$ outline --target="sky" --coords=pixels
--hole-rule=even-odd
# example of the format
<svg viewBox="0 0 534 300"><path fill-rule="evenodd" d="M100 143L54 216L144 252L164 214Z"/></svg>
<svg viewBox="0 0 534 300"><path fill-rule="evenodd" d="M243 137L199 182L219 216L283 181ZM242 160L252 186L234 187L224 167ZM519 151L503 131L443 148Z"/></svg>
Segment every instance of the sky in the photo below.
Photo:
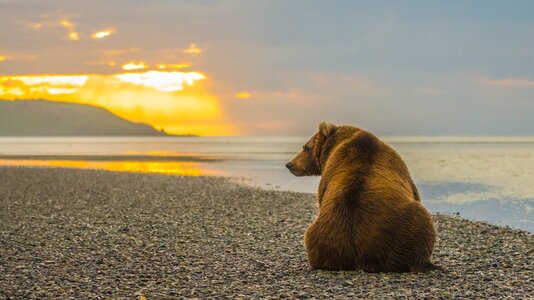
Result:
<svg viewBox="0 0 534 300"><path fill-rule="evenodd" d="M534 135L534 1L288 1L220 0L170 1L110 0L106 1L0 0L0 99L15 100L36 98L101 106L128 120L146 123L174 134L225 135L303 135L313 133L320 121L358 126L385 135Z"/></svg>

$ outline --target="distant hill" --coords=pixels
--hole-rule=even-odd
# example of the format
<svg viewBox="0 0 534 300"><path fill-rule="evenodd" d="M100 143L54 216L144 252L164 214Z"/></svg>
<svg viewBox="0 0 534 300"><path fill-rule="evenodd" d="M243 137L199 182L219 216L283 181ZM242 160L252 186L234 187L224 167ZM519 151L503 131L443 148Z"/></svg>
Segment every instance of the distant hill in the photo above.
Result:
<svg viewBox="0 0 534 300"><path fill-rule="evenodd" d="M0 100L0 136L166 136L164 132L159 131L148 125L140 123L134 123L123 119L104 109L88 105L40 100L30 100L4 101Z"/></svg>

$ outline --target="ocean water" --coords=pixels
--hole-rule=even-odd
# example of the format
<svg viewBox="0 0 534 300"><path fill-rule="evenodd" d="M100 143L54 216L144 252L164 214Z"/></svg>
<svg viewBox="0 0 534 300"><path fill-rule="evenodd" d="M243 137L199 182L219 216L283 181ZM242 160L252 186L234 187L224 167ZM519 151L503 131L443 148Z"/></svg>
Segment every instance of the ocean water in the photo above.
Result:
<svg viewBox="0 0 534 300"><path fill-rule="evenodd" d="M234 177L249 184L271 189L315 193L319 181L318 177L293 177L283 165L295 155L306 141L307 137L182 137L133 138L129 137L85 138L0 138L0 166L27 166L81 168L133 172L150 172L192 176L212 175ZM534 137L386 137L382 138L399 152L406 162L419 189L424 204L430 211L453 213L469 219L486 221L497 225L513 227L534 232Z"/></svg>

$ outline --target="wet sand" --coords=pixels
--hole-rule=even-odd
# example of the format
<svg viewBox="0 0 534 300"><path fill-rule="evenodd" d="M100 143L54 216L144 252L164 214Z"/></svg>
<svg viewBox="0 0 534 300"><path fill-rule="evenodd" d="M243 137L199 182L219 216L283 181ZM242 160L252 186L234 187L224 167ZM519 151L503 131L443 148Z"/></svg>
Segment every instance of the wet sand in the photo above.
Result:
<svg viewBox="0 0 534 300"><path fill-rule="evenodd" d="M0 167L0 298L15 299L51 298L104 299L134 299L141 296L151 299L188 297L301 298L317 297L412 298L418 297L441 298L471 297L476 298L531 298L534 293L534 234L445 215L433 215L439 237L433 258L434 262L448 269L448 273L434 272L423 274L369 274L361 272L335 272L313 271L308 266L302 243L304 231L315 215L315 200L312 194L271 191L245 186L231 179L216 177L194 177L68 169Z"/></svg>

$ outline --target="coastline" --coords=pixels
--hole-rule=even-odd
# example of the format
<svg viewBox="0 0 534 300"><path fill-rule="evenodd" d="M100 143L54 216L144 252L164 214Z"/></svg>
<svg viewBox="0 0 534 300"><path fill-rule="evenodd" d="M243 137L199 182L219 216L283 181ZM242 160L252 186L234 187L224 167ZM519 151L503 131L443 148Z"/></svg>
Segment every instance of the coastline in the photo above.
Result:
<svg viewBox="0 0 534 300"><path fill-rule="evenodd" d="M151 174L51 168L0 167L0 298L132 298L142 295L148 299L187 297L313 297L323 298L342 297L382 298L387 297L494 297L513 297L519 299L534 294L534 234L522 231L440 214L432 215L439 235L432 261L448 269L447 273L435 272L424 274L371 274L360 272L327 272L309 270L302 244L303 232L316 214L315 200L312 194L266 190L239 184L235 180L221 177L188 177Z"/></svg>
<svg viewBox="0 0 534 300"><path fill-rule="evenodd" d="M159 162L216 162L225 161L225 159L219 157L215 158L207 156L197 155L168 155L170 154L162 155L142 155L138 154L126 155L6 155L0 154L0 160L12 160L19 161L30 160L53 161L116 161L120 162L125 161L143 161L150 162L154 161Z"/></svg>

